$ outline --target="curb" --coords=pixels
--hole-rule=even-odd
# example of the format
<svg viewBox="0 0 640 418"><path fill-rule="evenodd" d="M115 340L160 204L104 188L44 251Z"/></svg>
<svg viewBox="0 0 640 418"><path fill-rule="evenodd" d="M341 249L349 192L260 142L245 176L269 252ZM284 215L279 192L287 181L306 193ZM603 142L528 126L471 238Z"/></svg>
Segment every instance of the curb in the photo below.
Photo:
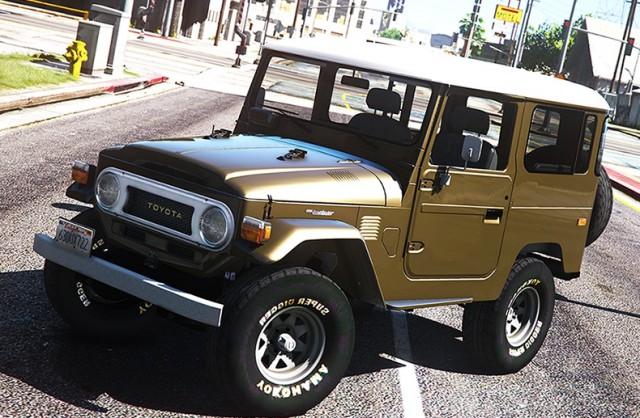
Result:
<svg viewBox="0 0 640 418"><path fill-rule="evenodd" d="M107 93L116 94L142 89L167 81L169 77L158 75L132 78L112 81L69 86L43 90L38 90L25 92L4 96L0 96L0 113L22 109L35 106L65 101L75 99L85 98Z"/></svg>
<svg viewBox="0 0 640 418"><path fill-rule="evenodd" d="M142 89L167 81L168 77L160 75L153 75L151 76L134 78L132 79L124 79L113 82L104 89L103 93L110 93L115 94Z"/></svg>
<svg viewBox="0 0 640 418"><path fill-rule="evenodd" d="M609 165L604 166L611 181L613 187L624 192L636 200L640 201L640 181L636 180L635 179L624 174Z"/></svg>

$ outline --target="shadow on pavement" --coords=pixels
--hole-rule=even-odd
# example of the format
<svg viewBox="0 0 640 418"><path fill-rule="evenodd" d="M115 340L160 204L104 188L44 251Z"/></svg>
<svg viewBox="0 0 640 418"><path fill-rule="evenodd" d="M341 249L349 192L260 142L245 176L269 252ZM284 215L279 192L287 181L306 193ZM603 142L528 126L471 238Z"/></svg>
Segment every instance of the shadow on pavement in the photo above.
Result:
<svg viewBox="0 0 640 418"><path fill-rule="evenodd" d="M163 320L153 336L145 340L120 342L88 340L75 334L59 317L49 304L44 291L41 270L0 273L0 297L5 307L0 313L0 373L13 377L59 400L91 412L109 412L96 400L104 393L120 402L136 407L187 414L218 415L237 415L238 409L216 392L215 386L205 373L205 344L206 334ZM401 359L423 367L459 373L478 373L464 353L458 330L416 315L407 314L413 356ZM398 363L380 356L385 353L395 357L394 338L390 313L379 308L356 314L357 335L354 354L346 376L369 374L380 370L401 367Z"/></svg>
<svg viewBox="0 0 640 418"><path fill-rule="evenodd" d="M572 300L562 295L556 293L556 300L573 304L580 306L594 309L612 313L631 317L640 319L640 314L629 312L597 305L578 301Z"/></svg>

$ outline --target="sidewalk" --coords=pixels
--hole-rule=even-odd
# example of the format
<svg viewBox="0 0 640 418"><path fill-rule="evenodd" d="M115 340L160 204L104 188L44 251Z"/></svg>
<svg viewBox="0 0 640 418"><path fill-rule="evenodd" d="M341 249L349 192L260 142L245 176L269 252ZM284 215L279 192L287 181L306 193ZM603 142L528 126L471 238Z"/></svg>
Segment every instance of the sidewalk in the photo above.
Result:
<svg viewBox="0 0 640 418"><path fill-rule="evenodd" d="M184 78L211 68L201 65L193 65L194 59L189 63L187 59L183 60L170 54L165 57L160 51L151 56L146 56L138 52L147 45L152 45L158 48L179 48L218 59L229 61L229 71L237 70L230 67L236 58L235 49L239 41L234 42L221 40L217 46L210 40L196 40L188 38L167 38L154 33L146 32L144 41L136 39L140 31L129 28L124 62L124 73L118 76L97 72L91 75L82 74L77 81L56 86L37 87L16 91L0 91L0 114L33 106L80 98L90 97L107 93L122 93L152 86L163 82L184 83ZM3 18L0 27L0 54L19 53L34 55L40 53L60 56L64 54L68 45L75 39L80 18L73 16L0 0L0 14ZM255 43L249 47L248 54L241 57L244 66L252 66L258 54L259 45ZM69 68L67 62L51 62L43 65L63 71ZM42 24L32 23L34 19L41 20Z"/></svg>
<svg viewBox="0 0 640 418"><path fill-rule="evenodd" d="M10 113L15 113L25 108L108 94L124 93L142 89L163 83L171 84L172 88L178 88L186 83L181 78L189 78L189 68L181 73L171 72L178 63L158 52L153 58L145 61L145 57L135 60L125 55L125 68L140 75L136 76L124 74L116 77L103 73L90 76L81 76L79 81L55 87L36 88L17 91L0 91L0 119ZM48 12L44 13L38 9L0 1L0 12L26 14L33 18L54 19L60 27L59 31L46 30L35 27L24 27L24 36L12 32L11 22L0 26L0 54L15 52L31 54L39 52L62 54L75 35L78 19L65 15ZM221 41L219 46L213 46L213 41L205 41L182 38L166 38L153 33L145 33L145 41L134 41L138 34L137 30L129 29L127 51L142 48L141 42L147 42L162 48L177 44L185 51L193 52L191 73L199 74L224 71L223 76L233 78L243 70L231 68L230 64L236 59L235 48L238 42ZM614 186L640 201L640 169L632 164L627 167L617 164L606 163L605 167ZM253 62L258 53L258 44L250 45L248 55L242 57L244 71L255 68ZM640 131L613 125L609 128L634 136L640 141ZM222 68L220 63L201 63L198 59L198 55L224 60L226 68ZM21 123L17 118L14 127ZM179 62L188 67L189 63ZM16 23L17 27L19 32L20 24ZM4 126L0 122L0 130Z"/></svg>

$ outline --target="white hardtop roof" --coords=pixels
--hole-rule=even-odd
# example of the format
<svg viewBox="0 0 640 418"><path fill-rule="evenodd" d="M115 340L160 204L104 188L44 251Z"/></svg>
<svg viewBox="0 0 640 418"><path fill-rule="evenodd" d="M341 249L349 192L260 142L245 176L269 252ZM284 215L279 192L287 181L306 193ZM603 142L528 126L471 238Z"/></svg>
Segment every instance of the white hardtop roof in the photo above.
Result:
<svg viewBox="0 0 640 418"><path fill-rule="evenodd" d="M285 53L298 55L322 61L332 62L412 78L455 86L499 93L514 97L524 98L551 103L566 104L593 109L608 110L609 106L603 97L593 90L581 85L521 69L453 56L426 46L397 46L342 40L308 39L281 40L268 43L265 48Z"/></svg>

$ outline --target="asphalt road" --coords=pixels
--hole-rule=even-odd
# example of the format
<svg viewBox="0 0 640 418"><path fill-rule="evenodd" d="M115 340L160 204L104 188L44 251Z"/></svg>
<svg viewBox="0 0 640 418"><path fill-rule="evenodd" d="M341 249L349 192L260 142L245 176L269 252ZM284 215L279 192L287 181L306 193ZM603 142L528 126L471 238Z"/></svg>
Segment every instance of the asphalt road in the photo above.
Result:
<svg viewBox="0 0 640 418"><path fill-rule="evenodd" d="M53 416L77 417L94 416L139 416L234 415L235 408L215 393L212 383L204 376L204 333L163 321L155 336L147 340L117 343L87 340L76 336L57 315L46 299L42 281L42 259L30 249L36 232L53 233L56 217L72 217L81 207L64 196L73 159L95 162L98 151L107 146L152 137L176 137L210 133L212 126L232 128L242 98L185 87L156 97L0 132L0 356L0 417ZM638 362L640 327L640 212L616 199L612 221L602 237L586 251L581 278L570 282L557 281L555 318L544 346L531 364L519 373L505 376L486 375L465 356L461 339L462 308L455 306L395 314L380 309L357 314L356 348L348 373L334 392L306 416L347 416L370 417L429 416L559 416L640 417L640 366Z"/></svg>

